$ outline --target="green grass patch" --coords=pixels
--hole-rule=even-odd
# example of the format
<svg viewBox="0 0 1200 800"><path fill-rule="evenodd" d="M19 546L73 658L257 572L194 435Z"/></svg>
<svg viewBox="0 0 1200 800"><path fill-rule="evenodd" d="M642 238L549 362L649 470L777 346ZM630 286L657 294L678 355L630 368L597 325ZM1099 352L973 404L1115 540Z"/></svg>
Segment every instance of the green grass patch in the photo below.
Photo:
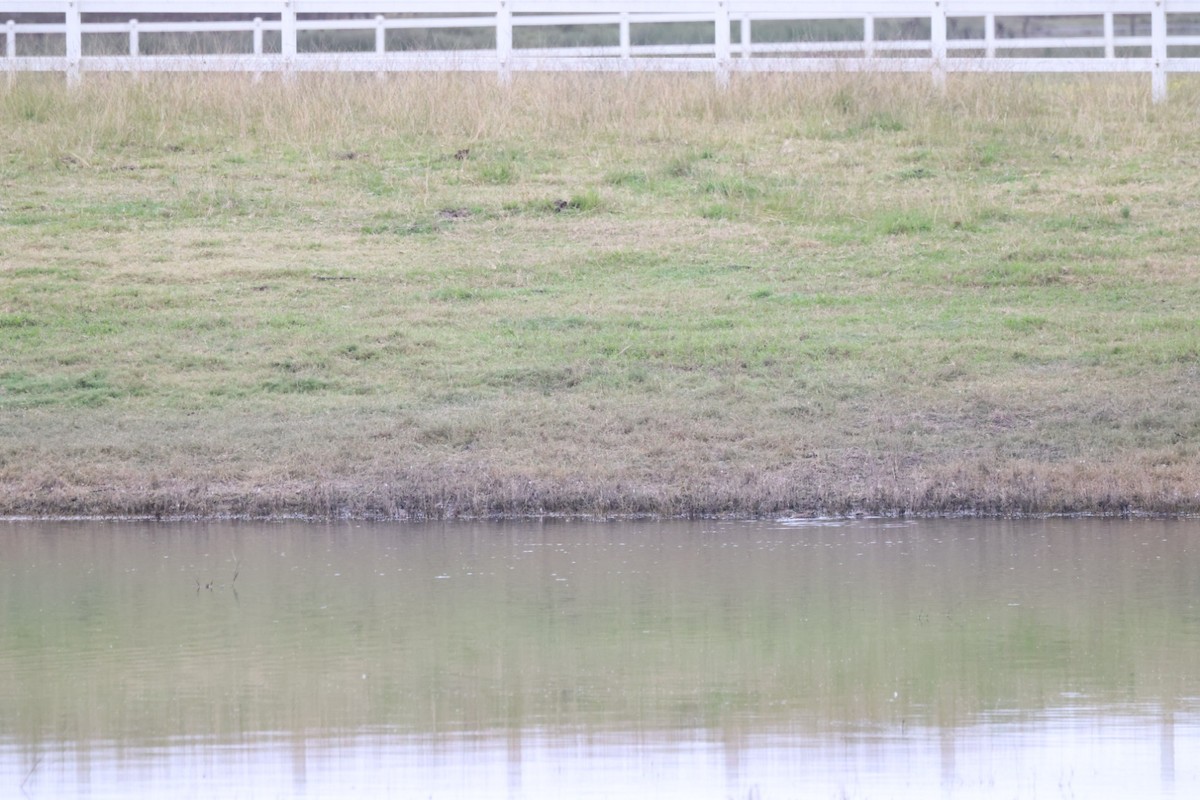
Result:
<svg viewBox="0 0 1200 800"><path fill-rule="evenodd" d="M81 374L31 374L19 372L0 373L0 408L24 408L40 406L54 406L96 408L105 405L113 400L138 393L129 388L116 385L104 371L94 370Z"/></svg>
<svg viewBox="0 0 1200 800"><path fill-rule="evenodd" d="M875 227L878 232L887 236L907 236L930 233L935 227L935 218L930 214L918 211L889 211L880 214L876 219Z"/></svg>

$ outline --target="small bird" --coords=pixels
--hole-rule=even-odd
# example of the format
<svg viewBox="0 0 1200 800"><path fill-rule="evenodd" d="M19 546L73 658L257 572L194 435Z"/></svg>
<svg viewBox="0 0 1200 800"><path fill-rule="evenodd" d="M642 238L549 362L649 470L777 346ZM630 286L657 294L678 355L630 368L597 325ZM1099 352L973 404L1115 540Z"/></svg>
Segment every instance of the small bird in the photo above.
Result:
<svg viewBox="0 0 1200 800"><path fill-rule="evenodd" d="M466 160L469 156L470 151L469 148L463 148L455 152L454 157L456 160L461 161Z"/></svg>

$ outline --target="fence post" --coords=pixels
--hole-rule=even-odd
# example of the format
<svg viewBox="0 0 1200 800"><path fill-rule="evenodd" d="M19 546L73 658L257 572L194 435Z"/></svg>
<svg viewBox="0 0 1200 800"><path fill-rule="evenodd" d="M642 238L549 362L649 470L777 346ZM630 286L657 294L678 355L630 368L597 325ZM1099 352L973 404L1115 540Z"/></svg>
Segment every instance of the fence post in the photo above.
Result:
<svg viewBox="0 0 1200 800"><path fill-rule="evenodd" d="M632 62L632 53L630 23L630 12L626 10L620 11L619 24L619 48L623 74L627 75L631 72Z"/></svg>
<svg viewBox="0 0 1200 800"><path fill-rule="evenodd" d="M496 18L496 43L498 78L501 84L506 86L511 83L511 62L513 47L513 35L512 12L507 0L499 0Z"/></svg>
<svg viewBox="0 0 1200 800"><path fill-rule="evenodd" d="M1115 58L1115 31L1114 16L1113 12L1105 12L1103 19L1103 33L1105 44L1105 59L1111 59Z"/></svg>
<svg viewBox="0 0 1200 800"><path fill-rule="evenodd" d="M1152 100L1156 103L1164 102L1167 98L1167 76L1166 72L1167 50L1167 24L1164 0L1154 0L1151 12L1151 56L1153 64L1152 69Z"/></svg>
<svg viewBox="0 0 1200 800"><path fill-rule="evenodd" d="M5 49L5 59L11 60L6 69L8 86L11 86L15 80L15 70L11 62L15 57L16 53L15 40L15 20L8 20L6 24Z"/></svg>
<svg viewBox="0 0 1200 800"><path fill-rule="evenodd" d="M990 59L996 56L996 35L995 14L986 14L984 20L984 29L985 57Z"/></svg>
<svg viewBox="0 0 1200 800"><path fill-rule="evenodd" d="M297 54L297 14L291 0L284 0L281 12L281 54L283 63L282 68L285 79L291 75L295 58Z"/></svg>
<svg viewBox="0 0 1200 800"><path fill-rule="evenodd" d="M864 17L863 26L864 56L869 59L874 58L876 54L875 16L869 14Z"/></svg>
<svg viewBox="0 0 1200 800"><path fill-rule="evenodd" d="M136 80L139 78L141 65L136 60L140 53L140 37L137 18L134 18L129 20L129 53L131 57L135 59L132 69L132 74Z"/></svg>
<svg viewBox="0 0 1200 800"><path fill-rule="evenodd" d="M722 88L727 87L729 83L731 54L731 17L725 0L717 0L714 17L715 33L715 64L717 85Z"/></svg>
<svg viewBox="0 0 1200 800"><path fill-rule="evenodd" d="M931 43L932 77L935 88L945 91L946 81L947 35L947 13L943 0L933 0L933 7L931 15Z"/></svg>
<svg viewBox="0 0 1200 800"><path fill-rule="evenodd" d="M382 59L386 52L386 40L385 17L381 14L375 16L375 52L377 56ZM376 78L382 80L386 77L383 69L376 70Z"/></svg>
<svg viewBox="0 0 1200 800"><path fill-rule="evenodd" d="M752 44L751 19L749 14L742 14L740 22L741 58L746 59L751 58Z"/></svg>
<svg viewBox="0 0 1200 800"><path fill-rule="evenodd" d="M259 57L263 55L263 21L261 17L255 17L253 21L252 44L252 49L257 62ZM261 81L262 75L261 71L256 68L251 79L255 83Z"/></svg>
<svg viewBox="0 0 1200 800"><path fill-rule="evenodd" d="M81 79L82 40L82 15L77 2L70 0L66 5L65 15L66 43L65 49L67 65L66 76L68 86L77 86Z"/></svg>

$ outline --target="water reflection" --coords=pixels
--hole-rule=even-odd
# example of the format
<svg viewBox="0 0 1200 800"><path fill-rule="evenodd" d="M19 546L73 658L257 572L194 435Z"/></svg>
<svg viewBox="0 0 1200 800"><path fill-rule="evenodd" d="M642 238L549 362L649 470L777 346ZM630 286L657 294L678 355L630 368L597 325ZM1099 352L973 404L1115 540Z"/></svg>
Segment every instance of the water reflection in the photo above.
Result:
<svg viewBox="0 0 1200 800"><path fill-rule="evenodd" d="M627 734L593 733L555 729L426 737L391 731L368 731L338 737L286 735L248 737L236 743L177 738L152 749L96 743L86 746L62 746L41 752L24 774L11 768L29 761L18 745L0 745L1 780L30 797L226 796L261 797L344 797L352 795L451 798L651 797L682 798L859 797L1120 797L1175 796L1174 749L1162 750L1154 728L1171 724L1144 714L1104 720L1076 712L1050 712L1024 722L954 728L890 730L823 738L782 732L754 734L729 741L707 730ZM1193 718L1181 743L1184 752L1200 752L1200 738ZM1176 796L1193 797L1198 775L1188 773ZM1156 763L1163 766L1161 780L1146 781Z"/></svg>
<svg viewBox="0 0 1200 800"><path fill-rule="evenodd" d="M626 525L7 525L0 537L0 797L165 795L479 797L1110 796L1196 796L1200 766L1181 754L1200 752L1200 525L1186 522L857 522L793 524L689 523Z"/></svg>

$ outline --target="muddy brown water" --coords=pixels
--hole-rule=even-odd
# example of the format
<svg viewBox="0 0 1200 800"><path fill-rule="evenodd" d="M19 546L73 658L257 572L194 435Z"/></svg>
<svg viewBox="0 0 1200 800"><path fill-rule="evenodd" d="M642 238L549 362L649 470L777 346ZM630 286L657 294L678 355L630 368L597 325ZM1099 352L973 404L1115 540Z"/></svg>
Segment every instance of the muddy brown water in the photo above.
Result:
<svg viewBox="0 0 1200 800"><path fill-rule="evenodd" d="M1127 520L969 521L826 520L802 522L347 524L0 523L0 797L395 797L399 798L1192 797L1200 796L1200 522Z"/></svg>

